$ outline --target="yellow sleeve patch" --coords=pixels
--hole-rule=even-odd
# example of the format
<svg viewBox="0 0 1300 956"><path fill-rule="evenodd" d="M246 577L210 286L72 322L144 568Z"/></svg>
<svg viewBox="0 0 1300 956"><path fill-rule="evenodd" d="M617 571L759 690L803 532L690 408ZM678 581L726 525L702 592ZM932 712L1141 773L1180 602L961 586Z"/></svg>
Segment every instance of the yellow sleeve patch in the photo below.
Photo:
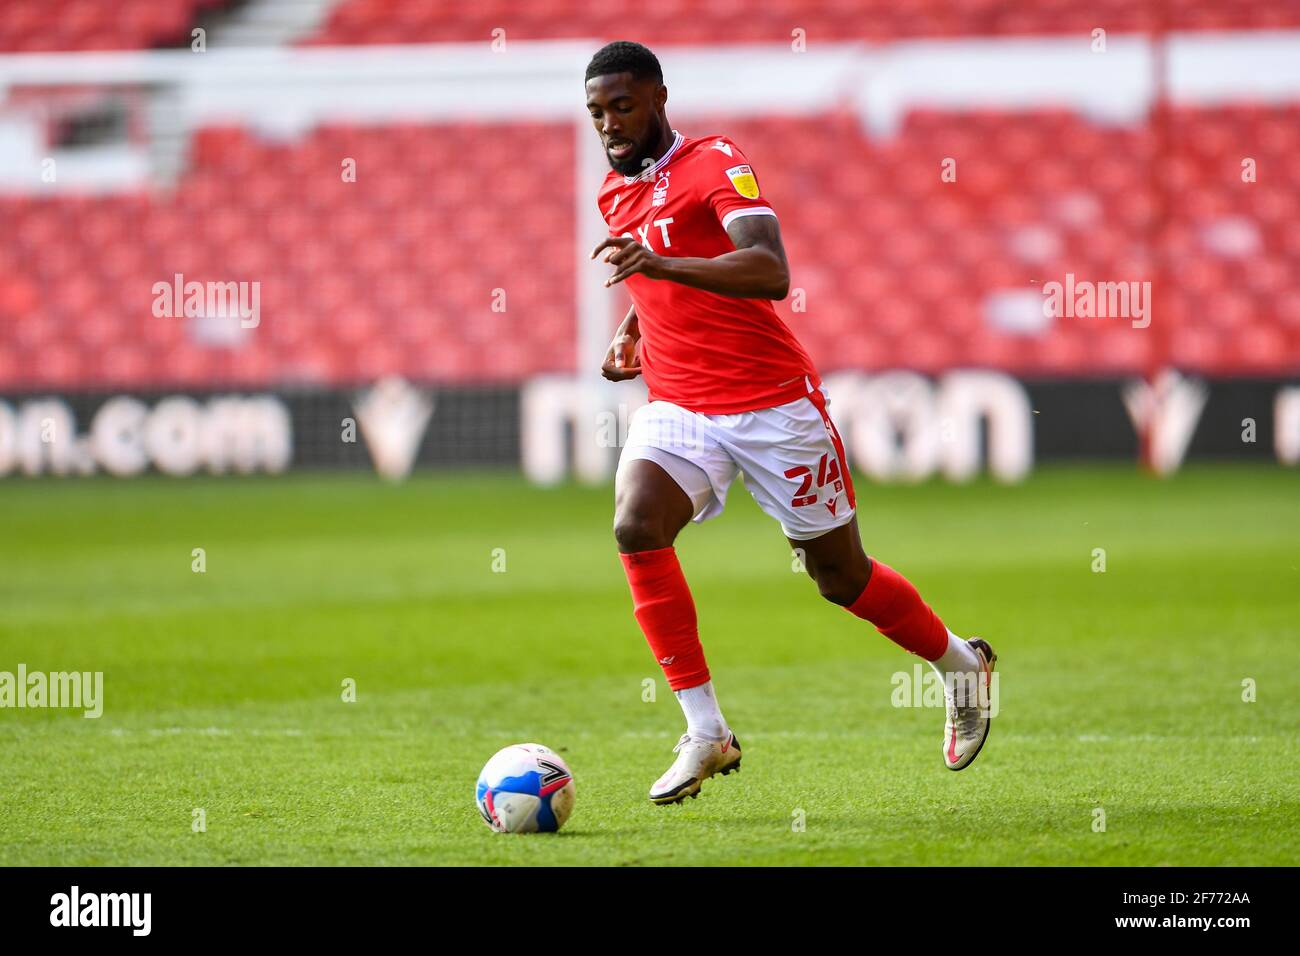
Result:
<svg viewBox="0 0 1300 956"><path fill-rule="evenodd" d="M728 169L726 173L737 193L747 199L759 199L759 189L755 175L749 165L739 165Z"/></svg>

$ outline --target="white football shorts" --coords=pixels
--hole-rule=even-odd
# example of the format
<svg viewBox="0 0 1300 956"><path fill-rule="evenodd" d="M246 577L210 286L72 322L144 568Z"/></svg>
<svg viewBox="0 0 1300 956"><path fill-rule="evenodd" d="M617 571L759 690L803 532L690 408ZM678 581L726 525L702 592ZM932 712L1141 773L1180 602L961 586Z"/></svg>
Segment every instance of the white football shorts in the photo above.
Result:
<svg viewBox="0 0 1300 956"><path fill-rule="evenodd" d="M620 470L633 460L650 460L661 466L689 496L695 508L694 522L702 522L722 513L730 486L738 474L744 474L744 485L764 512L779 522L787 538L808 541L849 522L855 512L855 499L842 442L827 410L829 402L824 388L813 389L809 381L807 396L779 406L736 414L710 415L697 413L665 401L652 401L634 412L620 459Z"/></svg>

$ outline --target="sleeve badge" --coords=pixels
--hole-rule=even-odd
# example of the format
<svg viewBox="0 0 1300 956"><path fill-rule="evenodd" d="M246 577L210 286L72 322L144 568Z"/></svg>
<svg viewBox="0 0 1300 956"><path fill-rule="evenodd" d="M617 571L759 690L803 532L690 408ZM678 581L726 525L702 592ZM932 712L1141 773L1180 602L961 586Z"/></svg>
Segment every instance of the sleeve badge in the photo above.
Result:
<svg viewBox="0 0 1300 956"><path fill-rule="evenodd" d="M748 199L759 199L759 189L755 175L749 165L739 165L726 170L726 174L738 194Z"/></svg>

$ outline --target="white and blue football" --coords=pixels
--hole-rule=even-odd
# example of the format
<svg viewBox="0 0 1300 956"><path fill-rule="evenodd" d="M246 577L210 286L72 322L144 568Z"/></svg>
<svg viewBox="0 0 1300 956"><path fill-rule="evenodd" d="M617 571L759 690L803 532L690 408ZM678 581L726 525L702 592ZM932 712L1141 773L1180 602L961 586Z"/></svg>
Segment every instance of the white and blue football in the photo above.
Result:
<svg viewBox="0 0 1300 956"><path fill-rule="evenodd" d="M555 832L563 826L572 812L576 793L572 774L564 760L547 747L532 743L511 745L497 752L484 766L476 785L476 801L482 817L494 831L511 833Z"/></svg>

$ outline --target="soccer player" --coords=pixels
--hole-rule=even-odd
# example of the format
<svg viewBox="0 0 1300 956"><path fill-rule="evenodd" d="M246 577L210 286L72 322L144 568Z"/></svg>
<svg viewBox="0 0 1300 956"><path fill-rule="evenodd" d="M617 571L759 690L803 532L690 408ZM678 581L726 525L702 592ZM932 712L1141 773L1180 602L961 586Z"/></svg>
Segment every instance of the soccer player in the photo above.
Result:
<svg viewBox="0 0 1300 956"><path fill-rule="evenodd" d="M729 487L739 472L763 512L776 519L824 598L871 623L893 642L929 661L944 679L948 706L942 755L948 768L960 771L976 757L990 730L987 691L996 656L985 640L964 640L948 630L905 577L863 551L856 522L854 490L842 445L814 364L771 305L788 294L789 272L775 212L740 147L723 135L687 138L670 126L666 114L667 91L657 57L641 44L619 41L598 50L585 71L586 103L611 168L597 199L611 235L591 251L614 268L605 286L625 282L633 305L614 336L601 373L614 382L645 375L650 401L633 416L616 474L614 533L632 595L635 616L685 713L687 729L674 749L678 758L648 793L653 803L670 804L698 794L704 779L740 768L741 748L719 708L700 640L694 602L672 545L688 521L702 522L721 513Z"/></svg>

